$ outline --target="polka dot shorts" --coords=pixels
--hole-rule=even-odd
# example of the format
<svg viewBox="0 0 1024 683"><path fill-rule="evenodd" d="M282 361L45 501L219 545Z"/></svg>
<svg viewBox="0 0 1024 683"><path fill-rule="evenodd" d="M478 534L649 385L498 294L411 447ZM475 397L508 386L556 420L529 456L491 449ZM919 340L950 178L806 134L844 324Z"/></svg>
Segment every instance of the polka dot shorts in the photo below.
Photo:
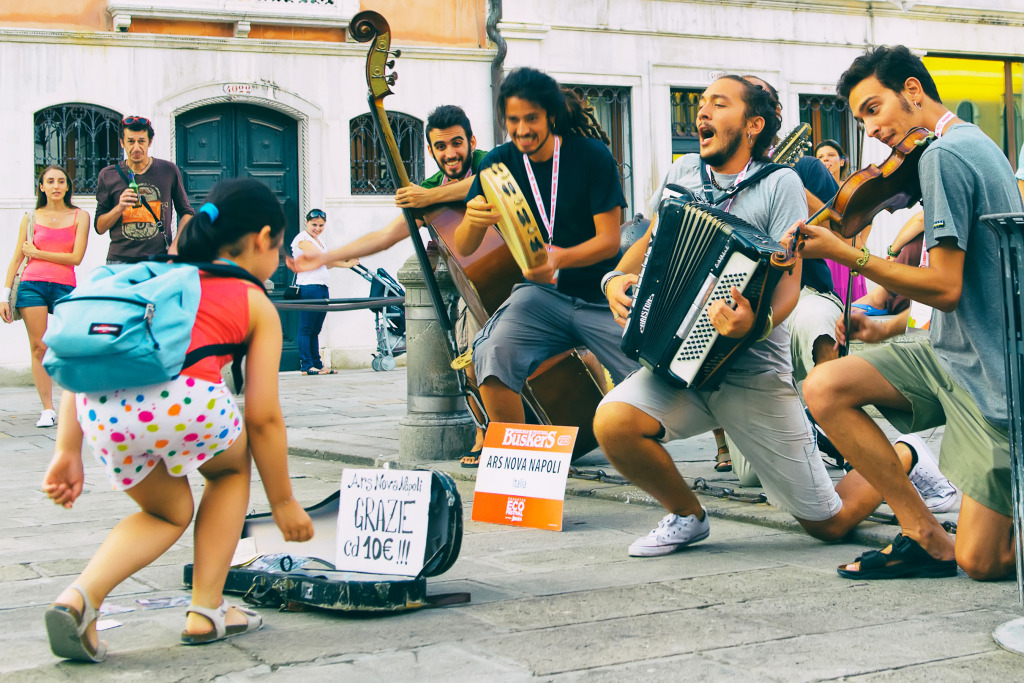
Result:
<svg viewBox="0 0 1024 683"><path fill-rule="evenodd" d="M162 459L169 473L174 476L185 476L225 450L236 441L243 429L242 416L226 386L182 375L168 383L103 393L76 394L77 416L87 442L116 490L127 490L145 478Z"/></svg>

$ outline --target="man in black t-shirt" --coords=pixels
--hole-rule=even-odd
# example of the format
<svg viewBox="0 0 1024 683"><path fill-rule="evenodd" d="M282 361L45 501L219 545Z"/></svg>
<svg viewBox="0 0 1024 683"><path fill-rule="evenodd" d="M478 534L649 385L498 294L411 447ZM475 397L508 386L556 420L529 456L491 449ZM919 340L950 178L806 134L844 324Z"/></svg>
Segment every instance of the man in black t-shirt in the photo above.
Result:
<svg viewBox="0 0 1024 683"><path fill-rule="evenodd" d="M146 260L149 256L167 252L172 243L172 230L171 215L172 207L178 218L178 231L185 226L194 214L185 192L180 171L174 163L149 156L149 149L154 133L151 122L144 117L129 116L122 119L120 143L126 154L126 160L104 168L99 173L96 194L97 203L95 229L98 234L110 233L110 243L106 263L128 263Z"/></svg>
<svg viewBox="0 0 1024 683"><path fill-rule="evenodd" d="M567 107L565 96L554 79L535 69L522 68L513 71L503 80L498 99L499 115L504 119L511 141L489 152L482 165L504 162L517 182L549 244L547 264L523 271L527 282L516 286L510 297L480 331L474 343L473 358L485 406L492 421L523 423L524 412L519 394L527 377L545 360L565 350L585 344L618 382L636 366L620 351L621 330L605 304L600 287L601 277L614 267L618 257L622 208L626 205L614 159L603 142L575 133L580 124ZM486 201L478 178L469 191L466 214L455 235L455 248L463 255L472 254L479 246L488 227L501 217Z"/></svg>

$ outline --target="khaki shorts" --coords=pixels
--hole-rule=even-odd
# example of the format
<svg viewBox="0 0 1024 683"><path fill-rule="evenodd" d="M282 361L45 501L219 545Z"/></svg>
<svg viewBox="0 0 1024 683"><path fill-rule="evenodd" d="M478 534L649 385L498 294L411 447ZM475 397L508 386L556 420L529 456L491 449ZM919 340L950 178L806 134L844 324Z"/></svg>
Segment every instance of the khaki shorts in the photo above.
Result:
<svg viewBox="0 0 1024 683"><path fill-rule="evenodd" d="M457 319L455 325L455 336L458 352L463 353L469 348L480 329L481 325L467 307L464 300L460 298L458 305Z"/></svg>
<svg viewBox="0 0 1024 683"><path fill-rule="evenodd" d="M879 411L895 428L906 434L945 425L940 454L940 469L963 493L986 507L1006 516L1012 515L1009 439L1007 432L993 425L983 417L970 394L950 378L940 365L929 342L894 343L857 354L866 360L912 404L911 412L878 406Z"/></svg>
<svg viewBox="0 0 1024 683"><path fill-rule="evenodd" d="M824 336L834 339L836 323L843 314L843 304L833 293L821 293L808 286L801 289L797 305L785 322L790 331L791 349L794 379L798 382L805 379L815 364L813 356L814 343L819 337Z"/></svg>

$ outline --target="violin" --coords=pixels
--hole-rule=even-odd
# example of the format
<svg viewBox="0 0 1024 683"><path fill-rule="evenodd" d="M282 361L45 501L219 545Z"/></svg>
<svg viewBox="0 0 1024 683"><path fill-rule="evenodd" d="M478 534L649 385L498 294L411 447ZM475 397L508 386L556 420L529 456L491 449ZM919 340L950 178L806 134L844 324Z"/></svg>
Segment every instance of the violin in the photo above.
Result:
<svg viewBox="0 0 1024 683"><path fill-rule="evenodd" d="M910 130L894 148L888 158L879 166L872 164L850 175L841 186L835 197L806 221L811 225L822 225L827 220L840 227L835 232L847 239L853 238L869 225L876 214L883 210L893 211L911 206L921 199L921 193L918 166L923 151L935 138L935 134L923 127L917 127Z"/></svg>
<svg viewBox="0 0 1024 683"><path fill-rule="evenodd" d="M890 212L910 206L921 200L920 180L918 173L918 165L925 148L935 139L934 133L923 127L915 127L909 131L893 149L888 158L877 166L872 164L850 175L840 187L836 195L806 221L808 225L820 226L830 221L832 230L845 239L852 239L867 227L882 209ZM788 253L772 257L773 264L782 268L792 268L796 250L804 237L798 233Z"/></svg>

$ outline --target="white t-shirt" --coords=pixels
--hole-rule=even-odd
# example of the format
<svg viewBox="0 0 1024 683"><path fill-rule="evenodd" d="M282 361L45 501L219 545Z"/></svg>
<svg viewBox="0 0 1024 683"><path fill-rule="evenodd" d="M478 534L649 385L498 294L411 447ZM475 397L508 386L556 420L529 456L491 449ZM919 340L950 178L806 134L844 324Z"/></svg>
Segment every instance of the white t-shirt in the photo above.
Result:
<svg viewBox="0 0 1024 683"><path fill-rule="evenodd" d="M312 271L301 272L296 274L296 285L311 285L315 284L324 285L329 285L329 274L327 266L322 266ZM299 245L303 242L308 242L317 250L323 253L327 251L323 244L316 238L309 234L307 231L303 230L292 241L290 247L293 258L296 258L304 252Z"/></svg>

